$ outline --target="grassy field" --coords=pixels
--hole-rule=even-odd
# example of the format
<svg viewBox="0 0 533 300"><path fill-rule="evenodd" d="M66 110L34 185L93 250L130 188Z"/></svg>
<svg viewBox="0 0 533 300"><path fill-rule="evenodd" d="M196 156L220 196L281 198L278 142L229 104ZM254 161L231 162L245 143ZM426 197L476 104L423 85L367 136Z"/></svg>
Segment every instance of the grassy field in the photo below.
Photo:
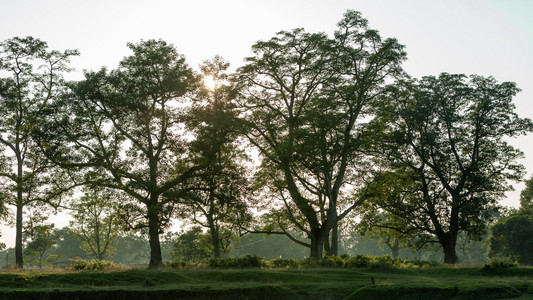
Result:
<svg viewBox="0 0 533 300"><path fill-rule="evenodd" d="M134 270L103 272L84 271L80 272L44 272L32 271L0 273L0 299L197 299L390 299L533 299L533 268L505 268L488 274L479 268L463 267L436 267L430 268L395 269L323 269L269 270L255 269L233 270Z"/></svg>

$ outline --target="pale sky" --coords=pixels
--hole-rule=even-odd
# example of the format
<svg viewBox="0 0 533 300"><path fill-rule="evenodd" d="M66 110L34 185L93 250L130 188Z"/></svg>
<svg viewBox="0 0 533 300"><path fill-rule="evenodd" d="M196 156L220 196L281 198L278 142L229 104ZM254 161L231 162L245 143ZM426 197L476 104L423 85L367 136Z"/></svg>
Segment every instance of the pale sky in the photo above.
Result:
<svg viewBox="0 0 533 300"><path fill-rule="evenodd" d="M442 72L493 76L499 81L515 81L523 91L514 99L520 117L533 117L533 1L527 0L335 0L324 1L312 0L242 0L238 1L206 0L144 0L0 0L0 41L17 36L32 36L47 41L51 50L77 49L82 53L70 63L77 70L68 78L81 79L83 70L96 70L103 66L114 68L124 56L130 55L126 42L138 43L141 39L162 39L175 45L194 69L203 61L219 54L232 63L232 69L242 65L243 58L250 55L250 49L254 42L271 38L279 31L301 27L310 32L324 32L331 36L346 9L359 10L373 28L379 30L383 37L394 37L407 48L408 60L404 65L406 71L413 76L436 75ZM525 158L522 162L527 170L526 179L533 175L533 133L510 141L524 152ZM503 205L517 206L523 185L517 183L515 192L508 193ZM1 240L11 246L14 242L14 228L1 227ZM58 225L65 226L67 221L61 218Z"/></svg>

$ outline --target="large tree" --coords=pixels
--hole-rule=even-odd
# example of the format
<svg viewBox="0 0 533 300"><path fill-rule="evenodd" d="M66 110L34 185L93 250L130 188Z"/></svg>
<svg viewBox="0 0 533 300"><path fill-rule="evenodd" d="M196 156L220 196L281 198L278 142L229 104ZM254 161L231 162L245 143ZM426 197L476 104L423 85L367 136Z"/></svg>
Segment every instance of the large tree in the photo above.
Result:
<svg viewBox="0 0 533 300"><path fill-rule="evenodd" d="M380 124L389 123L383 131L387 137L381 144L383 171L377 177L378 185L373 188L374 199L370 203L402 220L400 230L404 232L415 231L440 244L444 253L444 263L457 264L456 246L458 234L463 232L474 238L480 238L485 232L487 224L494 217L498 202L511 187L508 180L520 180L524 168L516 161L523 156L521 151L507 144L506 138L524 134L533 129L531 120L518 117L511 99L519 91L515 84L509 82L499 83L490 77L455 75L443 73L439 77L427 76L418 81L406 81L391 89L380 107Z"/></svg>
<svg viewBox="0 0 533 300"><path fill-rule="evenodd" d="M200 67L203 76L207 82L194 99L194 103L189 115L189 125L196 137L192 145L192 149L206 166L201 175L191 182L191 191L179 201L183 208L181 214L196 224L208 229L211 239L211 246L214 257L219 258L222 251L227 248L235 231L242 227L251 218L246 201L249 186L247 176L248 172L244 165L247 158L240 147L239 141L242 130L240 124L237 120L237 112L234 100L234 92L228 80L227 70L229 63L225 62L219 55L211 60L205 61Z"/></svg>
<svg viewBox="0 0 533 300"><path fill-rule="evenodd" d="M195 164L193 154L189 152L190 137L183 123L183 108L186 104L187 94L196 86L197 78L185 62L185 58L176 51L175 47L161 40L148 40L135 44L127 44L134 53L122 60L118 68L109 72L105 69L95 72L87 72L84 80L72 85L72 91L50 113L52 121L42 125L41 144L48 156L61 166L79 170L88 182L98 186L119 190L128 196L129 201L123 200L121 211L127 218L132 228L148 228L150 249L150 268L162 265L160 235L168 224L177 198L184 184L201 167ZM172 197L165 197L164 194L172 190Z"/></svg>
<svg viewBox="0 0 533 300"><path fill-rule="evenodd" d="M337 223L360 203L361 198L354 196L365 185L364 174L367 168L362 150L369 135L365 133L370 105L381 92L386 80L401 72L400 63L406 58L402 46L394 39L382 39L377 31L369 28L366 21L357 11L348 11L339 23L333 39L321 33L313 34L307 33L302 29L281 32L268 41L257 42L252 48L254 56L246 58L246 65L238 70L238 77L242 85L246 118L251 128L247 135L252 144L259 150L262 160L262 179L281 204L285 216L290 220L291 226L300 230L309 238L310 243L299 241L310 248L312 257L321 257L323 249L331 234L331 254L337 254L338 244Z"/></svg>
<svg viewBox="0 0 533 300"><path fill-rule="evenodd" d="M51 203L67 187L58 172L51 172L52 165L41 154L31 134L39 117L49 104L56 98L65 85L61 74L68 70L67 65L71 56L77 55L78 51L68 50L62 52L50 50L45 42L31 37L16 37L0 43L0 76L7 76L0 79L0 199L16 207L15 225L16 229L15 249L16 265L21 268L23 264L22 238L23 210L26 205L36 202L46 202Z"/></svg>

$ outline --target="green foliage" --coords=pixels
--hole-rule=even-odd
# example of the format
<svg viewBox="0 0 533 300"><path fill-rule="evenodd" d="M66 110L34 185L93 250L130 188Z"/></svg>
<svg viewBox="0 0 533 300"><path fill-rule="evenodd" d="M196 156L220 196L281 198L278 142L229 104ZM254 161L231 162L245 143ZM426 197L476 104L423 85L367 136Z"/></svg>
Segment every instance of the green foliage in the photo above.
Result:
<svg viewBox="0 0 533 300"><path fill-rule="evenodd" d="M234 233L238 230L247 226L251 218L247 200L250 194L249 181L249 170L245 167L248 157L240 147L242 141L239 137L242 133L242 126L237 117L238 111L234 102L235 93L233 88L228 81L227 69L230 65L219 56L215 56L212 60L205 61L200 67L204 78L211 78L215 84L212 88L206 87L198 91L192 102L192 106L185 119L192 134L196 136L195 140L191 142L191 150L196 156L195 160L200 164L205 166L201 172L201 176L195 177L191 184L194 188L183 196L176 199L179 204L179 216L187 219L196 226L200 226L208 230L210 251L214 257L219 257L227 251L229 246L234 240Z"/></svg>
<svg viewBox="0 0 533 300"><path fill-rule="evenodd" d="M379 105L376 127L386 125L383 129L384 142L375 145L377 152L381 153L383 170L376 174L374 187L370 188L370 214L380 208L401 219L394 228L404 235L415 235L427 241L438 241L442 246L446 263L457 263L456 243L459 232L463 232L473 239L480 239L485 233L486 225L494 219L498 200L504 197L504 193L512 188L508 180L520 180L525 168L517 161L523 156L522 152L506 143L505 137L523 135L533 130L533 121L517 116L512 99L519 90L513 82L498 83L494 78L474 75L467 79L466 75L441 73L438 77L427 76L419 80L405 80L392 87Z"/></svg>
<svg viewBox="0 0 533 300"><path fill-rule="evenodd" d="M274 269L304 269L309 268L313 269L318 268L353 269L367 269L375 271L383 271L402 268L421 267L427 268L440 266L439 263L432 261L409 261L390 257L392 256L368 256L358 255L354 257L342 256L327 256L320 259L312 258L306 258L302 260L294 259L284 259L278 258L267 261L256 255L247 255L242 257L187 261L183 260L174 260L166 264L169 267L175 269L203 269L207 268L224 269L232 268L239 269L251 268Z"/></svg>
<svg viewBox="0 0 533 300"><path fill-rule="evenodd" d="M505 258L507 257L517 261L518 263L526 265L533 265L533 242L533 220L530 216L519 213L503 219L494 224L490 229L490 234L488 239L489 257L494 258Z"/></svg>
<svg viewBox="0 0 533 300"><path fill-rule="evenodd" d="M36 130L40 119L48 117L45 113L47 107L51 102L56 101L65 88L65 83L61 75L69 70L67 65L71 57L79 54L74 50L66 50L62 52L54 50L49 50L46 42L29 37L16 37L0 42L0 178L0 216L5 217L5 204L16 206L16 213L14 218L16 230L16 242L15 249L16 263L19 267L23 267L22 231L24 207L33 203L57 205L63 193L69 191L73 184L74 177L70 177L51 164L49 160L43 156L37 143Z"/></svg>
<svg viewBox="0 0 533 300"><path fill-rule="evenodd" d="M117 239L119 235L119 228L116 218L116 203L112 200L119 198L117 194L107 190L93 187L85 189L85 195L80 198L74 205L75 212L73 215L73 220L70 224L71 231L81 242L80 246L83 251L97 259L101 260L112 255L116 251Z"/></svg>
<svg viewBox="0 0 533 300"><path fill-rule="evenodd" d="M150 266L155 267L162 264L162 255L160 251L159 234L167 228L174 212L176 198L183 196L181 188L186 189L185 183L202 167L194 163L195 154L190 153L188 138L189 128L184 128L184 114L181 106L189 94L196 88L198 79L174 47L161 40L147 40L128 45L133 54L124 58L117 69L109 71L104 68L96 72L85 72L85 79L70 85L71 90L46 110L50 117L39 126L40 143L47 156L62 167L77 171L88 183L121 191L123 196L119 209L122 224L131 229L147 228L151 247Z"/></svg>
<svg viewBox="0 0 533 300"><path fill-rule="evenodd" d="M265 261L260 257L256 255L248 255L238 258L213 258L208 261L209 266L213 268L260 268L266 265Z"/></svg>
<svg viewBox="0 0 533 300"><path fill-rule="evenodd" d="M209 235L205 234L200 227L194 227L189 230L179 235L175 241L173 245L172 250L170 257L173 261L179 260L192 261L197 261L205 259L212 257L210 249L209 250L210 239Z"/></svg>
<svg viewBox="0 0 533 300"><path fill-rule="evenodd" d="M246 136L259 151L262 159L261 170L256 174L257 184L266 205L272 206L273 223L271 227L280 229L279 233L291 236L293 241L310 248L310 257L321 258L327 236L331 231L331 254L338 254L337 222L343 219L363 200L362 193L371 167L366 157L362 154L374 136L370 131L366 119L372 116L371 105L383 91L386 81L402 73L401 64L406 56L402 46L394 39L382 39L377 31L368 27L368 22L357 12L348 9L331 38L322 33L307 33L303 28L280 32L270 40L257 42L252 48L253 56L246 58L246 65L238 70L236 80L241 85L242 106L248 109L244 122L249 126ZM297 231L310 238L310 244L289 234L289 230Z"/></svg>
<svg viewBox="0 0 533 300"><path fill-rule="evenodd" d="M33 257L37 258L39 268L42 268L42 264L45 252L49 250L56 245L57 241L55 235L54 224L50 225L40 225L32 227L32 235L29 242L27 244L25 249L25 253Z"/></svg>
<svg viewBox="0 0 533 300"><path fill-rule="evenodd" d="M300 267L301 265L301 261L296 259L290 258L286 259L276 258L278 259L273 259L269 261L268 260L266 265L270 268L278 269L279 268L284 269L282 268L296 269Z"/></svg>
<svg viewBox="0 0 533 300"><path fill-rule="evenodd" d="M525 213L533 217L533 176L531 176L531 178L525 181L526 186L524 190L521 191L520 196L520 210Z"/></svg>
<svg viewBox="0 0 533 300"><path fill-rule="evenodd" d="M102 260L96 259L89 260L81 259L72 259L69 261L72 265L73 270L80 271L86 270L89 271L102 271L119 270L124 268L122 266L111 261Z"/></svg>

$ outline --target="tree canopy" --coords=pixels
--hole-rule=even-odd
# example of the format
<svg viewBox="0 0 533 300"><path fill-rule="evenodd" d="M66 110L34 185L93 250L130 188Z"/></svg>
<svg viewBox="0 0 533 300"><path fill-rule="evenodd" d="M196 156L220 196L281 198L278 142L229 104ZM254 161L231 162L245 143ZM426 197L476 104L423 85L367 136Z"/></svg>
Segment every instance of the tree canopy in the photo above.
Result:
<svg viewBox="0 0 533 300"><path fill-rule="evenodd" d="M15 206L16 210L15 224L16 230L15 253L17 266L22 267L23 263L22 237L23 211L24 207L32 203L47 203L56 206L58 197L72 186L71 177L67 172L60 172L57 168L53 171L54 166L40 152L32 133L43 113L48 107L65 89L62 74L68 70L68 63L70 58L78 54L77 50L66 50L62 52L48 49L47 43L32 37L17 37L0 42L0 91L0 198L1 202L0 213L5 203Z"/></svg>
<svg viewBox="0 0 533 300"><path fill-rule="evenodd" d="M151 254L150 267L156 267L162 263L159 235L169 223L175 203L172 197L164 197L166 192L184 187L185 181L202 167L194 163L194 153L190 153L183 121L183 114L179 109L185 98L195 87L197 78L185 62L185 58L177 53L174 47L161 40L148 40L135 44L128 44L134 55L123 58L118 69L109 72L105 69L85 73L85 79L70 86L71 92L65 95L63 100L50 108L51 121L43 124L40 131L41 145L47 156L60 166L79 170L87 181L94 185L119 190L126 194L130 200L121 202L121 211L132 228L149 228Z"/></svg>
<svg viewBox="0 0 533 300"><path fill-rule="evenodd" d="M321 33L307 33L302 29L281 32L268 41L257 42L252 48L254 56L246 58L247 64L238 71L237 77L239 82L249 129L246 134L251 143L260 151L262 162L260 177L265 187L265 193L278 200L281 214L290 221L290 226L303 232L311 242L299 242L311 248L311 257L321 257L324 245L328 246L331 234L331 249L326 249L333 254L338 254L337 223L351 212L360 202L358 191L365 187L366 157L362 154L367 138L372 135L367 132L366 120L370 115L370 105L382 91L386 80L401 74L400 64L405 58L403 47L394 39L382 39L377 31L369 28L365 19L356 11L348 11L339 23L333 39ZM281 221L276 225L289 235Z"/></svg>
<svg viewBox="0 0 533 300"><path fill-rule="evenodd" d="M498 200L504 197L504 193L512 188L509 181L521 179L524 169L517 161L522 157L522 152L508 144L504 138L529 133L533 127L531 120L520 118L514 110L512 98L519 91L515 84L508 82L500 83L489 77L456 75L444 73L437 77L429 76L417 81L405 81L390 90L388 95L382 99L379 122L386 125L384 141L379 146L384 159L383 171L377 175L378 181L371 204L403 219L401 231L417 231L443 246L446 263L457 263L455 248L458 232L466 232L470 237L477 238L482 236L497 207Z"/></svg>

